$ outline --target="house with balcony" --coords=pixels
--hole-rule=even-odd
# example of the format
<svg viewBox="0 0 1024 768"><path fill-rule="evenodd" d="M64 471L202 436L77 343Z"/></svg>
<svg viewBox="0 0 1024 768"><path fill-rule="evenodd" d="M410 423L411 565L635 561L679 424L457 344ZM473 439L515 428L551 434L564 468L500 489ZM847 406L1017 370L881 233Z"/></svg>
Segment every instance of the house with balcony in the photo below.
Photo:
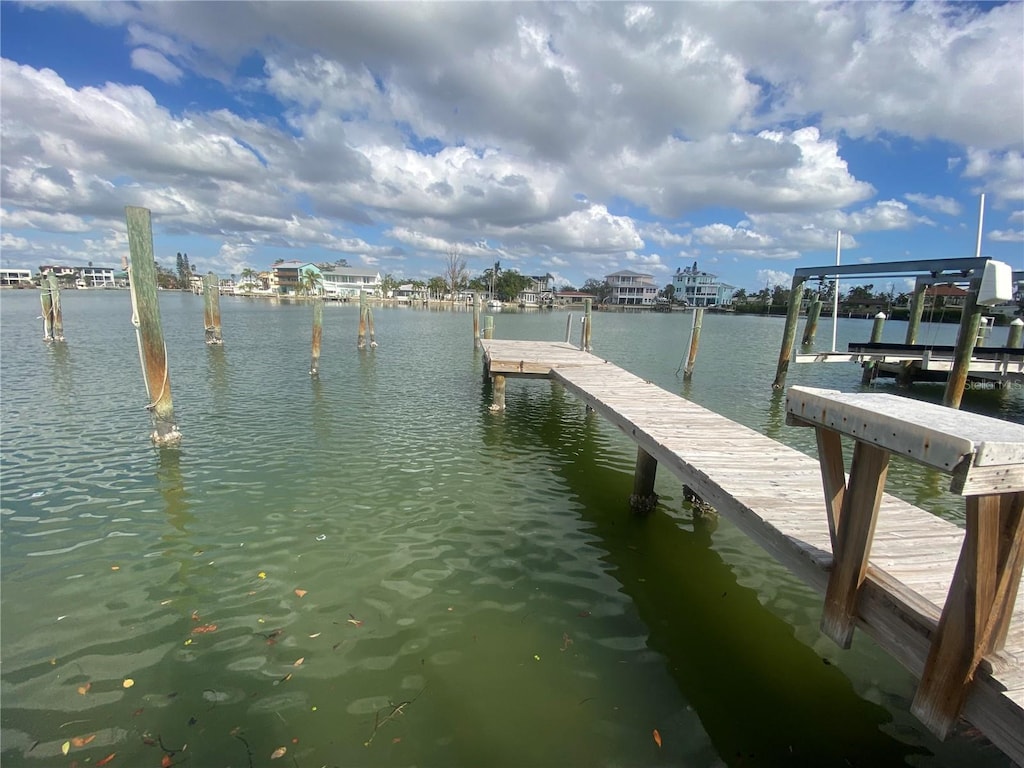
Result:
<svg viewBox="0 0 1024 768"><path fill-rule="evenodd" d="M30 287L33 285L32 278L32 272L30 269L10 268L0 268L0 286L9 287L13 286L18 287Z"/></svg>
<svg viewBox="0 0 1024 768"><path fill-rule="evenodd" d="M695 307L726 306L731 304L736 287L720 282L717 275L699 270L696 261L692 266L677 270L673 277L674 301Z"/></svg>
<svg viewBox="0 0 1024 768"><path fill-rule="evenodd" d="M299 290L301 273L309 269L322 274L321 270L314 264L294 260L277 262L271 268L270 287L273 292L280 295L297 294Z"/></svg>
<svg viewBox="0 0 1024 768"><path fill-rule="evenodd" d="M335 267L331 269L322 271L323 284L326 295L330 298L343 299L358 298L362 291L377 297L381 294L381 277L378 271L355 267Z"/></svg>
<svg viewBox="0 0 1024 768"><path fill-rule="evenodd" d="M606 303L616 305L643 306L650 306L654 305L658 290L652 275L628 270L623 270L606 276L605 279L611 290Z"/></svg>

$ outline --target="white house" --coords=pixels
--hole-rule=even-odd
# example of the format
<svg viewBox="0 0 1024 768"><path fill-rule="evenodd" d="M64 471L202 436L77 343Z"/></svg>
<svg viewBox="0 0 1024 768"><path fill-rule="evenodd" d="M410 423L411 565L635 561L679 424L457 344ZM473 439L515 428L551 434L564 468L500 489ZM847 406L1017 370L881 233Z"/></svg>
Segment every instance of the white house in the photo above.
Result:
<svg viewBox="0 0 1024 768"><path fill-rule="evenodd" d="M372 295L379 295L381 288L381 277L379 272L352 267L336 267L329 270L322 270L323 284L327 296L335 298L354 298L364 291Z"/></svg>
<svg viewBox="0 0 1024 768"><path fill-rule="evenodd" d="M25 286L27 287L32 285L32 272L30 269L10 268L0 268L0 286Z"/></svg>
<svg viewBox="0 0 1024 768"><path fill-rule="evenodd" d="M554 278L549 273L541 276L529 276L531 283L527 288L519 293L517 300L520 307L535 307L551 305L555 299L551 282Z"/></svg>
<svg viewBox="0 0 1024 768"><path fill-rule="evenodd" d="M606 276L606 281L611 289L608 304L648 306L653 305L658 291L652 275L624 270Z"/></svg>

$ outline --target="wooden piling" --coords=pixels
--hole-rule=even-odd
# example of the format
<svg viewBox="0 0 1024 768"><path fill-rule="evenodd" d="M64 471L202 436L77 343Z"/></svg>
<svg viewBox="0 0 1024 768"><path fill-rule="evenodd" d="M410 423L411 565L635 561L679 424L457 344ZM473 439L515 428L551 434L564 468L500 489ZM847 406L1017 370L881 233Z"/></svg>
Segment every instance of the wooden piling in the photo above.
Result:
<svg viewBox="0 0 1024 768"><path fill-rule="evenodd" d="M704 312L704 308L696 308L693 314L693 318L687 362L684 368L684 380L691 380L697 356Z"/></svg>
<svg viewBox="0 0 1024 768"><path fill-rule="evenodd" d="M52 336L55 341L64 341L62 309L59 282L56 274L51 271L48 276L52 305Z"/></svg>
<svg viewBox="0 0 1024 768"><path fill-rule="evenodd" d="M1021 348L1024 344L1024 319L1016 318L1009 325L1007 337L1006 346L1012 348Z"/></svg>
<svg viewBox="0 0 1024 768"><path fill-rule="evenodd" d="M908 323L905 342L908 346L916 344L924 309L924 299L928 284L919 277L916 281L909 308ZM899 379L900 386L908 386L912 380L914 365L910 360L901 364Z"/></svg>
<svg viewBox="0 0 1024 768"><path fill-rule="evenodd" d="M959 409L965 387L971 360L981 321L981 311L977 304L977 297L980 286L980 280L972 280L964 301L952 367L947 380L943 398L943 405Z"/></svg>
<svg viewBox="0 0 1024 768"><path fill-rule="evenodd" d="M370 349L375 349L378 345L375 339L375 329L372 308L367 301L366 308L366 312L367 326L370 340L369 345Z"/></svg>
<svg viewBox="0 0 1024 768"><path fill-rule="evenodd" d="M886 317L885 313L879 312L874 317L870 339L870 343L877 343L881 341ZM877 364L871 361L862 363L862 374L861 383L866 384L870 383L874 377Z"/></svg>
<svg viewBox="0 0 1024 768"><path fill-rule="evenodd" d="M572 312L567 314L565 343L571 343L572 326L573 318Z"/></svg>
<svg viewBox="0 0 1024 768"><path fill-rule="evenodd" d="M658 463L656 459L638 445L635 471L633 492L629 499L630 509L635 514L646 514L652 511L657 505L658 497L654 490Z"/></svg>
<svg viewBox="0 0 1024 768"><path fill-rule="evenodd" d="M474 294L473 313L473 331L474 347L479 347L480 337L480 324L481 302L479 294Z"/></svg>
<svg viewBox="0 0 1024 768"><path fill-rule="evenodd" d="M581 348L586 352L592 351L592 335L591 331L592 325L592 299L588 298L584 300L584 325L582 335Z"/></svg>
<svg viewBox="0 0 1024 768"><path fill-rule="evenodd" d="M803 295L803 286L806 278L794 275L790 294L786 319L775 378L772 385L773 389L779 390L785 387L785 380L792 355L798 321L800 307Z"/></svg>
<svg viewBox="0 0 1024 768"><path fill-rule="evenodd" d="M803 346L808 346L813 344L815 339L818 323L822 307L822 302L816 297L809 308L805 326L804 334L801 342Z"/></svg>
<svg viewBox="0 0 1024 768"><path fill-rule="evenodd" d="M313 307L313 319L311 353L311 360L309 372L310 376L314 377L318 377L319 363L321 352L322 331L324 304L324 299L320 296L315 296L312 301Z"/></svg>
<svg viewBox="0 0 1024 768"><path fill-rule="evenodd" d="M506 379L505 375L497 374L492 377L492 400L491 411L503 411L505 408L505 399Z"/></svg>
<svg viewBox="0 0 1024 768"><path fill-rule="evenodd" d="M483 339L492 339L494 330L494 316L488 315L484 317Z"/></svg>
<svg viewBox="0 0 1024 768"><path fill-rule="evenodd" d="M357 340L357 349L365 349L366 345L366 301L365 292L360 291L359 298L359 320Z"/></svg>
<svg viewBox="0 0 1024 768"><path fill-rule="evenodd" d="M209 345L223 345L219 301L219 278L210 271L203 279L205 342Z"/></svg>
<svg viewBox="0 0 1024 768"><path fill-rule="evenodd" d="M53 314L52 295L49 283L49 275L43 275L40 284L40 295L44 333L43 340L47 342L54 340L53 327Z"/></svg>
<svg viewBox="0 0 1024 768"><path fill-rule="evenodd" d="M154 429L150 437L158 446L178 443L182 437L175 423L166 350L162 332L158 300L156 263L154 259L150 210L127 205L125 209L130 255L129 280L133 311L132 322L136 329L141 362L150 402L147 408L151 414Z"/></svg>

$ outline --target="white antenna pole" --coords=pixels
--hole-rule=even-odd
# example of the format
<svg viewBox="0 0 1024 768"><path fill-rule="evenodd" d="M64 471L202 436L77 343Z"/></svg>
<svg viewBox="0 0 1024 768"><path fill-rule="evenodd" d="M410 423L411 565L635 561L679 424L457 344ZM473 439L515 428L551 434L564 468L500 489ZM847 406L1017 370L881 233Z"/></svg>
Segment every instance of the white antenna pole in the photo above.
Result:
<svg viewBox="0 0 1024 768"><path fill-rule="evenodd" d="M839 278L837 273L834 282L833 311L832 346L832 352L837 352L837 331L839 298ZM841 230L837 230L836 243L836 266L840 266L841 252Z"/></svg>
<svg viewBox="0 0 1024 768"><path fill-rule="evenodd" d="M976 258L981 256L983 219L984 217L985 195L983 192L980 198L979 215L976 250Z"/></svg>

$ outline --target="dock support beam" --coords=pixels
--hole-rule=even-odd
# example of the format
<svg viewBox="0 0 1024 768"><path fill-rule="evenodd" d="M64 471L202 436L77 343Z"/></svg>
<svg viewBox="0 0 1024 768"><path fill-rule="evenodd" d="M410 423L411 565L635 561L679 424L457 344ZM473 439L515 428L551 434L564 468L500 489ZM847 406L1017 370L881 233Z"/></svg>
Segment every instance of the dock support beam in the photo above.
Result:
<svg viewBox="0 0 1024 768"><path fill-rule="evenodd" d="M809 346L813 344L815 339L822 306L820 299L816 298L809 307L804 333L802 340L802 346Z"/></svg>
<svg viewBox="0 0 1024 768"><path fill-rule="evenodd" d="M981 280L973 280L965 297L954 355L953 364L947 380L943 398L943 406L959 409L966 384L971 359L978 335L981 319L981 312L977 304L977 298Z"/></svg>
<svg viewBox="0 0 1024 768"><path fill-rule="evenodd" d="M125 210L131 263L129 276L133 313L132 321L135 326L144 376L150 403L146 406L152 415L153 431L150 438L158 445L171 445L180 442L181 436L175 423L168 364L159 311L156 265L154 258L150 210L126 205Z"/></svg>
<svg viewBox="0 0 1024 768"><path fill-rule="evenodd" d="M945 738L959 717L980 660L986 654L1002 649L1005 642L1024 564L1024 492L968 497L965 537L954 577L911 710L937 737Z"/></svg>
<svg viewBox="0 0 1024 768"><path fill-rule="evenodd" d="M821 622L821 631L843 649L850 647L855 626L858 594L866 574L871 545L889 464L889 451L858 440L855 444L849 483L843 495L832 569L827 587Z"/></svg>
<svg viewBox="0 0 1024 768"><path fill-rule="evenodd" d="M629 501L631 510L635 514L646 514L652 511L657 506L658 496L654 491L657 469L657 460L645 451L642 447L638 446L633 491Z"/></svg>
<svg viewBox="0 0 1024 768"><path fill-rule="evenodd" d="M203 277L203 281L205 340L207 345L223 345L219 301L219 279L214 273L210 272Z"/></svg>
<svg viewBox="0 0 1024 768"><path fill-rule="evenodd" d="M882 337L886 316L884 312L879 312L874 317L870 339L870 343L874 344L880 342ZM869 361L862 364L862 373L861 384L869 384L873 379L877 363Z"/></svg>
<svg viewBox="0 0 1024 768"><path fill-rule="evenodd" d="M492 404L489 410L496 411L505 411L505 399L506 377L500 374L496 374L492 376Z"/></svg>
<svg viewBox="0 0 1024 768"><path fill-rule="evenodd" d="M795 340L800 307L803 294L803 288L806 278L798 276L794 276L790 293L786 321L776 374L772 386L776 390L784 388Z"/></svg>
<svg viewBox="0 0 1024 768"><path fill-rule="evenodd" d="M311 360L309 372L310 376L316 378L318 377L320 354L321 356L322 331L324 304L324 299L320 296L313 297L313 317L311 351Z"/></svg>

